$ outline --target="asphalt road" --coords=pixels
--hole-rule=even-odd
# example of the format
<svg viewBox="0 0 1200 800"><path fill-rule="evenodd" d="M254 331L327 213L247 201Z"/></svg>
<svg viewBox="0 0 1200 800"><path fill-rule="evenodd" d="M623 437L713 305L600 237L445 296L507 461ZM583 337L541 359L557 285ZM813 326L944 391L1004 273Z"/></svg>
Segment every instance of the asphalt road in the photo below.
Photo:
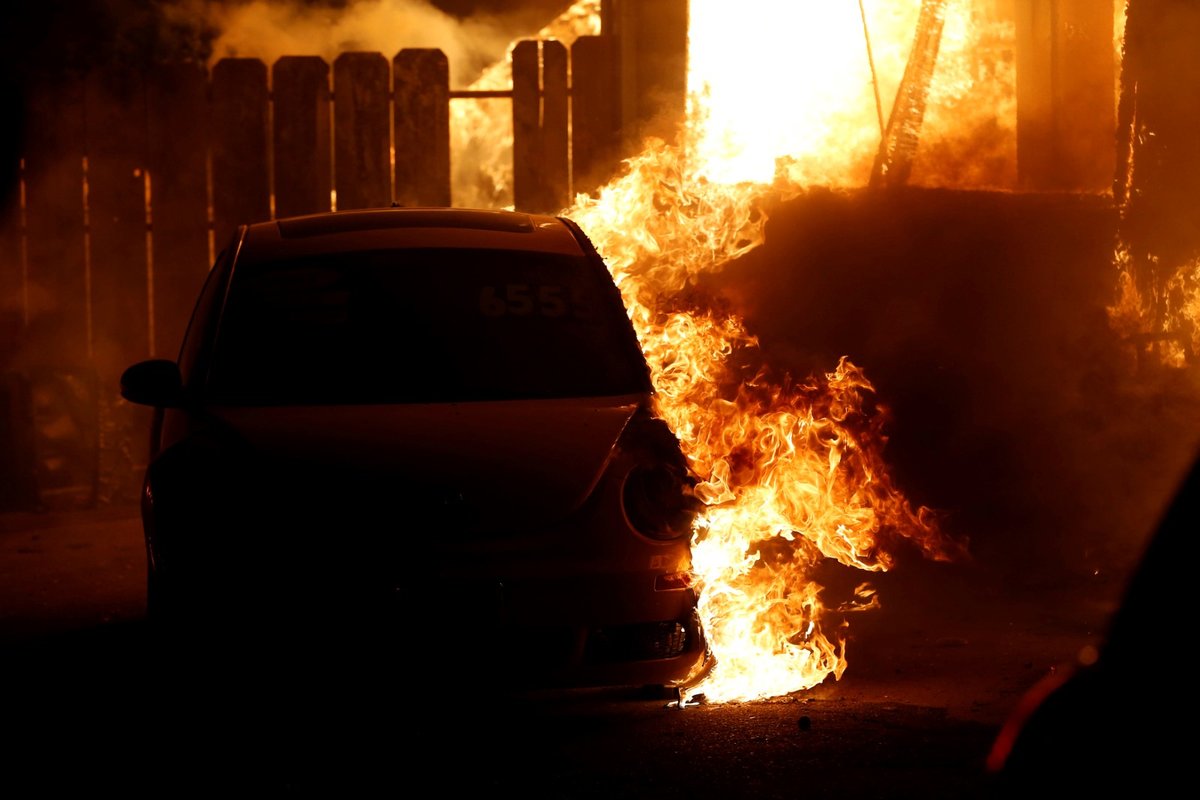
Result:
<svg viewBox="0 0 1200 800"><path fill-rule="evenodd" d="M0 668L5 674L7 745L0 752L7 786L25 785L37 791L118 789L122 790L416 793L451 796L478 790L531 797L979 797L993 794L982 764L997 730L1025 689L1099 638L1120 586L1114 579L1068 587L1012 588L976 564L942 565L910 560L877 581L885 607L853 618L848 649L850 665L842 680L771 702L676 709L646 689L517 693L489 679L487 652L453 679L422 669L421 652L408 648L302 646L268 659L192 642L170 650L151 636L144 622L144 560L137 521L131 511L118 509L84 514L0 516Z"/></svg>

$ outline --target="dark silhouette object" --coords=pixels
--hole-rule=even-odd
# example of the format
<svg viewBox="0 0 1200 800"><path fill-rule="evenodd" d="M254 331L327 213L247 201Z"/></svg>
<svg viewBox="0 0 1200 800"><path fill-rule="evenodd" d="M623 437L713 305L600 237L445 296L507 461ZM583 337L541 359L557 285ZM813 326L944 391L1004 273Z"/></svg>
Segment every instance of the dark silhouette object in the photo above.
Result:
<svg viewBox="0 0 1200 800"><path fill-rule="evenodd" d="M1070 791L1069 796L1107 796L1117 787L1136 787L1137 794L1154 795L1156 789L1175 791L1193 776L1191 723L1195 720L1194 666L1188 657L1195 603L1193 591L1194 555L1191 546L1200 527L1200 460L1182 484L1150 542L1113 619L1103 647L1079 665L1059 672L1032 689L999 735L988 762L1005 796L1044 796L1047 789Z"/></svg>
<svg viewBox="0 0 1200 800"><path fill-rule="evenodd" d="M1200 106L1190 101L1200 90L1200 53L1194 45L1200 35L1200 5L1188 0L1130 0L1125 34L1117 140L1118 166L1113 194L1121 210L1120 236L1131 257L1130 273L1144 303L1150 304L1146 320L1151 336L1142 343L1151 344L1157 339L1174 339L1182 345L1190 361L1198 356L1192 351L1194 333L1186 311L1187 295L1176 287L1186 285L1200 250L1200 229L1194 203L1200 188L1200 148L1196 134L1200 121Z"/></svg>

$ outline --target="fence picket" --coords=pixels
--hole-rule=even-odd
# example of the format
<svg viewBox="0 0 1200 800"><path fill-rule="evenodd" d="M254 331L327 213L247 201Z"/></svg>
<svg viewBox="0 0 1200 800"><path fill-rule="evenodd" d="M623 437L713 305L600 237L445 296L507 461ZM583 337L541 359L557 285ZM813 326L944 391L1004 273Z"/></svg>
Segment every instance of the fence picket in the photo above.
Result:
<svg viewBox="0 0 1200 800"><path fill-rule="evenodd" d="M317 56L285 56L274 63L272 70L272 93L274 101L274 140L275 211L277 218L331 210L330 93L328 64Z"/></svg>
<svg viewBox="0 0 1200 800"><path fill-rule="evenodd" d="M449 206L451 201L449 135L449 70L447 57L440 49L403 49L393 59L394 98L395 199L401 206Z"/></svg>
<svg viewBox="0 0 1200 800"><path fill-rule="evenodd" d="M389 160L389 122L388 118L389 66L387 59L380 53L353 52L340 55L334 63L334 128L335 142L334 165L338 210L387 206L391 203L391 172Z"/></svg>
<svg viewBox="0 0 1200 800"><path fill-rule="evenodd" d="M266 220L270 215L267 145L268 94L266 65L258 59L226 58L218 62L212 71L211 92L211 137L213 226L217 249L222 248L238 225Z"/></svg>
<svg viewBox="0 0 1200 800"><path fill-rule="evenodd" d="M513 132L513 181L514 203L516 209L529 211L542 210L542 194L539 170L542 159L542 144L540 126L540 97L539 42L527 40L517 44L512 53L513 92L512 96Z"/></svg>

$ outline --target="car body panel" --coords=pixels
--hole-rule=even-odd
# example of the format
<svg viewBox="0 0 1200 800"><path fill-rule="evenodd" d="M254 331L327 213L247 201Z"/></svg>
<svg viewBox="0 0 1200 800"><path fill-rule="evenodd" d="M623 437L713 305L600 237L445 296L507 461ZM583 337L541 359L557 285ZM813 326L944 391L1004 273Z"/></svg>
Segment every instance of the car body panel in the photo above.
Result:
<svg viewBox="0 0 1200 800"><path fill-rule="evenodd" d="M576 511L594 487L622 431L638 407L635 397L377 406L212 408L210 413L259 453L300 462L310 460L326 465L375 470L394 476L400 490L409 485L434 494L434 502L473 505L489 516L483 525L538 525Z"/></svg>

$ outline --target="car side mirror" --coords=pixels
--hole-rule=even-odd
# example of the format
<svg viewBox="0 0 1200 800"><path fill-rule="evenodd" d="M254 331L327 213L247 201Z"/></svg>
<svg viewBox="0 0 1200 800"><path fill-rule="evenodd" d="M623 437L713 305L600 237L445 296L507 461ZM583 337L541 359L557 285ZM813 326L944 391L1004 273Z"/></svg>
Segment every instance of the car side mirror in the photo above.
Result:
<svg viewBox="0 0 1200 800"><path fill-rule="evenodd" d="M154 359L137 363L125 370L120 379L120 388L121 396L132 403L162 408L177 407L184 405L185 395L180 371L176 362L162 359Z"/></svg>

